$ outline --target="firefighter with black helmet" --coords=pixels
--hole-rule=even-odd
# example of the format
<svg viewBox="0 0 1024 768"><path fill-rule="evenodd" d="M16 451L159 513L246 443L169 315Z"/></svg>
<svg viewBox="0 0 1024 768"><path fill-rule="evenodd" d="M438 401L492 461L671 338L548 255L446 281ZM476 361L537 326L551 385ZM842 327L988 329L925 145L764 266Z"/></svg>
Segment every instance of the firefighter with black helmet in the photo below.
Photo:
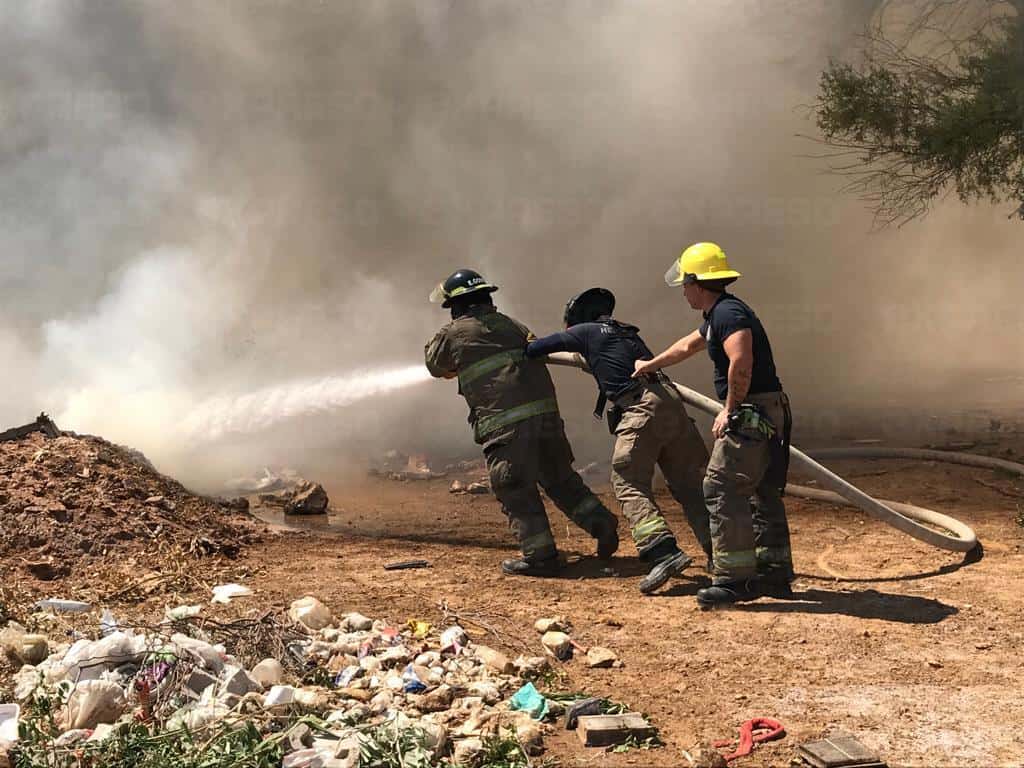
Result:
<svg viewBox="0 0 1024 768"><path fill-rule="evenodd" d="M591 288L568 301L564 317L566 330L529 343L526 357L537 358L556 352L581 353L597 382L599 393L595 414L599 419L608 400L613 404L608 413L610 430L615 436L611 477L615 494L628 521L640 557L652 567L640 584L640 591L647 595L664 585L668 579L681 573L693 561L679 547L675 536L654 499L652 485L655 466L660 466L673 496L682 506L689 524L708 558L711 551L708 513L702 493L702 479L709 454L676 389L663 374L633 378L636 361L653 357L636 327L612 319L616 297L605 288Z"/></svg>
<svg viewBox="0 0 1024 768"><path fill-rule="evenodd" d="M520 544L522 557L503 561L502 572L512 575L551 575L559 571L560 561L538 485L567 517L597 540L597 555L606 560L618 549L617 520L571 466L574 459L559 412L553 383L544 362L527 359L524 350L532 336L525 326L497 310L490 295L499 289L473 270L458 269L432 292L431 301L451 310L452 321L443 327L425 347L425 363L433 377L459 379L459 391L468 402L475 441L483 447L492 487Z"/></svg>

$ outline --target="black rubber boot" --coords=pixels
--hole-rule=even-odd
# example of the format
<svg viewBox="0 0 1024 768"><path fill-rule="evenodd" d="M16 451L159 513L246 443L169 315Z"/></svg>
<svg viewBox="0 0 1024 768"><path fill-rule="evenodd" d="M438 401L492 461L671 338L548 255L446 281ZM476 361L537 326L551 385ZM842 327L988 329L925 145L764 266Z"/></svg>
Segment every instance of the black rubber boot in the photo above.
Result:
<svg viewBox="0 0 1024 768"><path fill-rule="evenodd" d="M504 574L525 576L544 577L556 575L561 569L561 563L557 556L544 560L532 561L521 558L504 560L501 564L501 569Z"/></svg>
<svg viewBox="0 0 1024 768"><path fill-rule="evenodd" d="M674 553L660 559L652 568L646 577L640 583L639 588L642 594L650 594L664 585L669 579L682 573L693 560L677 548Z"/></svg>
<svg viewBox="0 0 1024 768"><path fill-rule="evenodd" d="M788 599L793 597L793 591L791 585L793 577L791 572L780 571L776 572L769 571L760 575L758 581L760 590L763 595L779 599Z"/></svg>
<svg viewBox="0 0 1024 768"><path fill-rule="evenodd" d="M602 560L610 559L618 549L619 543L616 521L612 520L610 524L600 527L598 534L595 538L597 539L597 557Z"/></svg>
<svg viewBox="0 0 1024 768"><path fill-rule="evenodd" d="M702 609L748 601L755 600L762 596L759 581L755 578L721 583L698 590L696 597L698 604Z"/></svg>

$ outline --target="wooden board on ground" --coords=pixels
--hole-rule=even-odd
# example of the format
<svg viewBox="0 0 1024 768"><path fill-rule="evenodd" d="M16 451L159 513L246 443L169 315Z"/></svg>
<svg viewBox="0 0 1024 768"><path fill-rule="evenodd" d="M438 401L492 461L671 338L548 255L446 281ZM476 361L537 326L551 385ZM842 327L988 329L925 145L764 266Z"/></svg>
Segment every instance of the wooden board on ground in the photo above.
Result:
<svg viewBox="0 0 1024 768"><path fill-rule="evenodd" d="M638 742L656 735L656 729L640 713L626 713L618 715L591 715L578 717L577 732L585 747L604 747L620 744L632 737Z"/></svg>
<svg viewBox="0 0 1024 768"><path fill-rule="evenodd" d="M800 745L798 749L798 753L802 759L816 768L885 768L885 764L880 761L879 757L856 739L852 737L835 737Z"/></svg>

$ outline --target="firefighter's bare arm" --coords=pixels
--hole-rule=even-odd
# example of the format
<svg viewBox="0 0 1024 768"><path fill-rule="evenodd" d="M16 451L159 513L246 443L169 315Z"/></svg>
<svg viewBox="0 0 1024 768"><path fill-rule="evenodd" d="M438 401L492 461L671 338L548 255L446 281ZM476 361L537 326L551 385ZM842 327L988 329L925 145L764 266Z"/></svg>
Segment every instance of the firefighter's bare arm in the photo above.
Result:
<svg viewBox="0 0 1024 768"><path fill-rule="evenodd" d="M752 334L751 329L743 329L730 334L723 343L724 350L729 359L728 380L728 393L725 406L716 417L712 430L715 437L721 437L726 431L729 414L741 405L748 393L751 382L753 363Z"/></svg>
<svg viewBox="0 0 1024 768"><path fill-rule="evenodd" d="M653 372L682 361L705 349L706 343L699 330L696 330L682 338L651 360L636 360L634 377Z"/></svg>

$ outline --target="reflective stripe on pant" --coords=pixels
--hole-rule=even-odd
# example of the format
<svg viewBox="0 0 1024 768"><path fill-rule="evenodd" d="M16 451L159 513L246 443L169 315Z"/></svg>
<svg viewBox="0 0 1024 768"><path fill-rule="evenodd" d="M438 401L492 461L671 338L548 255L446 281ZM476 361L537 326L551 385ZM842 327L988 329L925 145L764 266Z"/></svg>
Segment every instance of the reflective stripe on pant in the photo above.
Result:
<svg viewBox="0 0 1024 768"><path fill-rule="evenodd" d="M655 464L660 467L673 496L683 507L686 518L699 544L706 553L711 553L708 511L703 498L702 479L709 454L678 394L660 383L654 383L645 388L635 401L625 406L622 417L616 429L616 443L613 451L611 479L616 496L629 523L638 551L642 557L661 544L676 539L654 499L652 485Z"/></svg>
<svg viewBox="0 0 1024 768"><path fill-rule="evenodd" d="M538 483L555 504L570 520L595 537L616 524L615 517L584 483L572 466L573 455L564 431L564 425L558 413L547 413L522 421L494 435L484 446L493 492L500 502L519 541L524 557L529 560L539 560L554 556L557 552L538 487Z"/></svg>
<svg viewBox="0 0 1024 768"><path fill-rule="evenodd" d="M765 480L770 456L770 444L757 429L740 429L729 431L715 442L704 482L704 490L711 518L711 531L714 553L714 578L718 582L749 578L759 572L791 578L792 572L789 531L783 502L778 490ZM782 423L785 400L784 393L749 395L747 401L761 406L772 423Z"/></svg>

